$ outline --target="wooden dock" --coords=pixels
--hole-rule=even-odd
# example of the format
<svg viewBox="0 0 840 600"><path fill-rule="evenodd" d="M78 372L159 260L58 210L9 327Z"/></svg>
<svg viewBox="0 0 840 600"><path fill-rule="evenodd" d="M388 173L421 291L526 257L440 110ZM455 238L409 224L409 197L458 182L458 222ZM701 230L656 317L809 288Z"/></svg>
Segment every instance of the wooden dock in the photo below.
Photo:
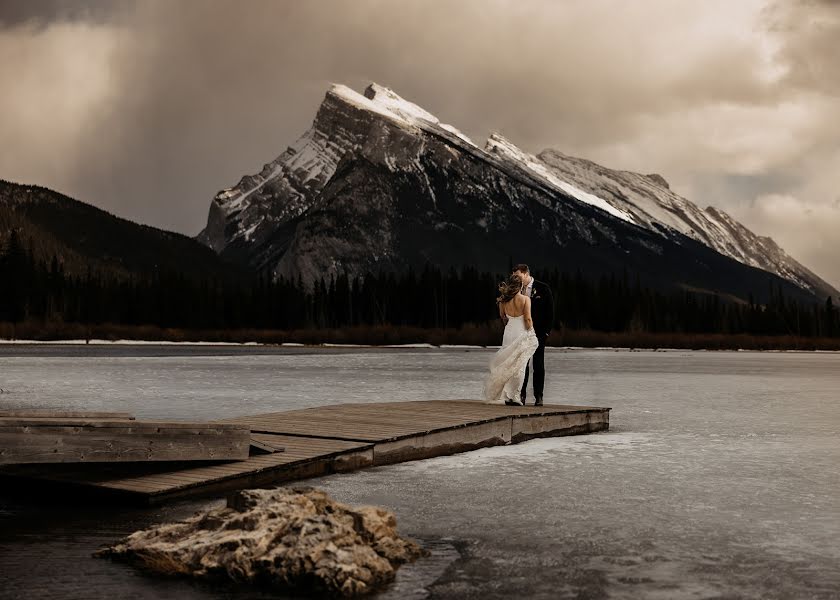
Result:
<svg viewBox="0 0 840 600"><path fill-rule="evenodd" d="M19 486L59 484L82 492L115 494L144 503L159 503L169 500L304 479L334 473L458 453L480 448L521 442L533 438L582 434L608 430L610 408L562 405L511 407L485 404L468 400L447 400L333 405L229 419L221 422L250 426L253 446L269 449L245 460L211 464L181 463L83 465L11 466L0 469L0 475ZM269 450L280 447L285 451L276 453Z"/></svg>
<svg viewBox="0 0 840 600"><path fill-rule="evenodd" d="M198 423L137 421L132 415L125 413L1 410L0 415L0 465L43 463L80 463L174 461L244 460L249 457L251 435L247 426L233 423Z"/></svg>

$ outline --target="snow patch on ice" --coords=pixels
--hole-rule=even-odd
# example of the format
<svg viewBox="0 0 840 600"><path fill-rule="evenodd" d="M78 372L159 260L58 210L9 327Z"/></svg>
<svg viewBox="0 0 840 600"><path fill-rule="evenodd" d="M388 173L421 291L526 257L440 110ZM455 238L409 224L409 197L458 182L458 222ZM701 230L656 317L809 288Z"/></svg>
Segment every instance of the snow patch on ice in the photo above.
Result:
<svg viewBox="0 0 840 600"><path fill-rule="evenodd" d="M385 345L381 347L388 348L402 348L425 349L433 349L437 347L432 344L426 343L412 343L408 344L401 344Z"/></svg>
<svg viewBox="0 0 840 600"><path fill-rule="evenodd" d="M464 345L452 344L442 344L438 347L441 349L457 349L455 350L464 349L478 349L482 350L486 348L484 346L476 345L462 344Z"/></svg>
<svg viewBox="0 0 840 600"><path fill-rule="evenodd" d="M408 463L398 467L422 472L427 471L438 473L445 470L456 471L473 468L486 468L500 461L516 460L520 466L530 462L545 464L546 459L562 454L575 454L584 453L588 456L607 455L615 450L625 452L642 449L652 444L659 443L657 439L649 434L636 432L602 432L587 435L537 439L517 444L490 447L461 454Z"/></svg>

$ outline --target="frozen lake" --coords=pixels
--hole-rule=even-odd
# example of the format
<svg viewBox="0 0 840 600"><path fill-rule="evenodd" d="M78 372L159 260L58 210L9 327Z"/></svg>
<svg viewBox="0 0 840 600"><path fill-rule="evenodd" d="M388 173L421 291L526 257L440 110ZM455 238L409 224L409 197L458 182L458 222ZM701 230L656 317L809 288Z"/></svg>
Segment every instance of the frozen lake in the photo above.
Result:
<svg viewBox="0 0 840 600"><path fill-rule="evenodd" d="M546 402L612 406L611 432L578 437L548 439L311 481L346 502L379 504L395 510L402 531L429 546L433 556L402 569L396 586L381 597L483 598L838 598L840 583L840 354L571 351L548 351ZM476 398L491 350L288 349L251 347L63 346L0 346L0 406L43 408L130 411L143 418L210 419L341 402ZM89 557L98 547L150 523L184 516L219 501L188 502L152 509L27 506L0 494L0 597L79 598L276 598L256 591L155 578L125 566Z"/></svg>

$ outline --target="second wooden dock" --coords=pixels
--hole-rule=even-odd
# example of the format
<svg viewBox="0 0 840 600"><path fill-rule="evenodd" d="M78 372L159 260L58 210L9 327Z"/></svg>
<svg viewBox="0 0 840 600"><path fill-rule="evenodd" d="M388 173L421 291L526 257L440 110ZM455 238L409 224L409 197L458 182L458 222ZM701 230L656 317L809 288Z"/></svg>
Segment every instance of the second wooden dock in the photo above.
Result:
<svg viewBox="0 0 840 600"><path fill-rule="evenodd" d="M610 408L564 405L513 407L491 405L469 400L428 401L333 405L228 419L226 423L250 426L254 446L267 449L244 460L210 464L183 463L87 465L11 466L0 469L0 474L17 485L61 485L78 491L117 494L142 503L159 503L169 500L295 480L370 467L457 453L485 447L516 443L534 438L581 434L608 430ZM284 452L272 453L272 447L283 447Z"/></svg>

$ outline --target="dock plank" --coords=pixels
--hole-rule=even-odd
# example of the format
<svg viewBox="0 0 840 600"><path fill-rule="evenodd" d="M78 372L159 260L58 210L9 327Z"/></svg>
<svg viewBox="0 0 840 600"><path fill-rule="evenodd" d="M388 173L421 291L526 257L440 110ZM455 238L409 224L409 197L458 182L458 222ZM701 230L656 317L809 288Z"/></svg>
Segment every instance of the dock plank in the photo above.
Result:
<svg viewBox="0 0 840 600"><path fill-rule="evenodd" d="M250 445L250 429L244 425L225 423L192 423L102 419L88 417L48 417L0 416L0 465L43 463L70 463L205 460L234 460L248 458Z"/></svg>
<svg viewBox="0 0 840 600"><path fill-rule="evenodd" d="M488 405L472 401L433 401L349 404L295 410L248 417L240 417L226 421L246 424L254 431L291 435L372 442L397 439L447 428L459 427L513 417L538 416L600 409L596 407L569 406L515 407Z"/></svg>
<svg viewBox="0 0 840 600"><path fill-rule="evenodd" d="M18 418L22 417L29 418L48 418L71 419L77 418L88 419L129 420L134 420L135 418L132 414L123 412L102 412L80 411L62 411L47 409L4 409L0 411L0 418Z"/></svg>

